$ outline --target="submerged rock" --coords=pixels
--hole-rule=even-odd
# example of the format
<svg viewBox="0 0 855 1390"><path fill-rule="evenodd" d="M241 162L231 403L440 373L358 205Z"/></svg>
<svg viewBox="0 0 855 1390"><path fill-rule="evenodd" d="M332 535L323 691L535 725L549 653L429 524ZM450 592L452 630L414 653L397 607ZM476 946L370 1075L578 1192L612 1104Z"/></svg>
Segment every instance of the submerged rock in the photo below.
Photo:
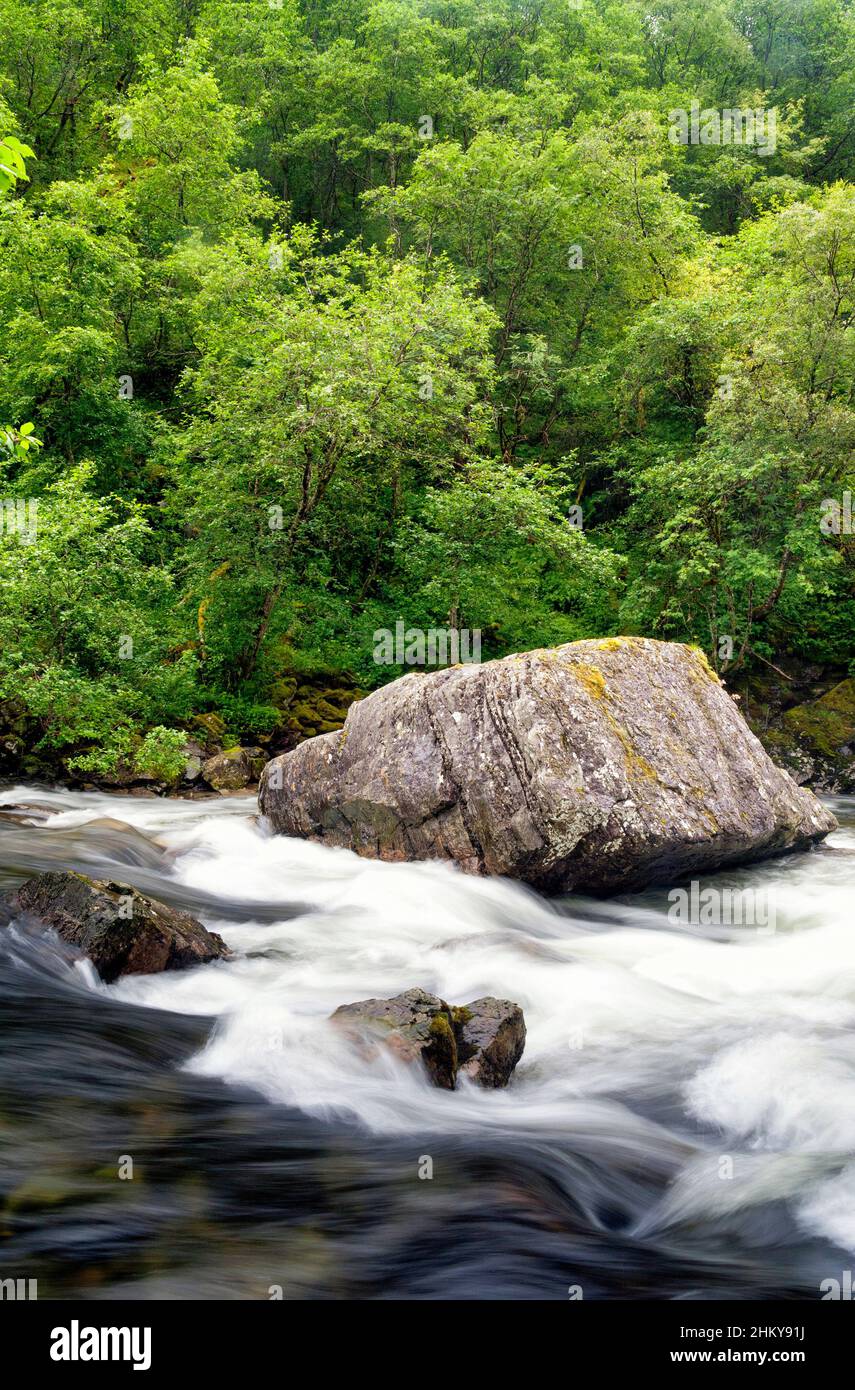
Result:
<svg viewBox="0 0 855 1390"><path fill-rule="evenodd" d="M636 637L574 643L428 674L408 674L351 706L343 730L314 738L266 765L258 798L274 829L385 860L446 859L471 873L511 875L544 890L618 891L808 846L836 828L833 815L772 762L698 649Z"/></svg>
<svg viewBox="0 0 855 1390"><path fill-rule="evenodd" d="M190 915L148 898L129 885L97 881L75 872L44 873L26 882L15 894L14 902L17 910L33 915L89 957L102 979L109 983L122 976L185 968L231 955L220 935L209 931Z"/></svg>
<svg viewBox="0 0 855 1390"><path fill-rule="evenodd" d="M524 1049L525 1027L522 1009L509 1001L486 997L453 1009L441 999L417 988L388 999L368 999L339 1007L331 1019L359 1041L381 1042L407 1063L421 1062L434 1086L452 1091L459 1072L486 1088L505 1087Z"/></svg>

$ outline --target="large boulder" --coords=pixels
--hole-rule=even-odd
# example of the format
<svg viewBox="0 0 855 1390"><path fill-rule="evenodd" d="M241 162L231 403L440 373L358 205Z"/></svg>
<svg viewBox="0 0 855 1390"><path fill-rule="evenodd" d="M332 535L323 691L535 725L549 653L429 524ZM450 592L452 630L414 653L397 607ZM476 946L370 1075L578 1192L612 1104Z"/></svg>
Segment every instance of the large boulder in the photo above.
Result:
<svg viewBox="0 0 855 1390"><path fill-rule="evenodd" d="M449 859L468 872L510 875L546 890L626 890L810 845L836 828L833 815L772 762L698 649L640 638L611 638L570 644L427 674L408 674L350 707L343 730L314 738L266 765L259 790L260 808L276 831L354 850L361 855L388 860Z"/></svg>
<svg viewBox="0 0 855 1390"><path fill-rule="evenodd" d="M220 935L210 932L190 915L146 897L130 886L112 882L100 882L74 872L44 873L24 883L13 898L16 910L32 915L53 929L65 940L88 955L103 981L110 983L121 976L185 968L231 955Z"/></svg>
<svg viewBox="0 0 855 1390"><path fill-rule="evenodd" d="M333 1022L362 1044L383 1044L408 1063L421 1063L433 1084L442 1089L454 1090L458 1074L465 1075L485 1088L504 1088L523 1052L526 1033L522 1009L510 1001L486 997L455 1008L421 989L413 989L388 999L372 998L339 1007L332 1016Z"/></svg>

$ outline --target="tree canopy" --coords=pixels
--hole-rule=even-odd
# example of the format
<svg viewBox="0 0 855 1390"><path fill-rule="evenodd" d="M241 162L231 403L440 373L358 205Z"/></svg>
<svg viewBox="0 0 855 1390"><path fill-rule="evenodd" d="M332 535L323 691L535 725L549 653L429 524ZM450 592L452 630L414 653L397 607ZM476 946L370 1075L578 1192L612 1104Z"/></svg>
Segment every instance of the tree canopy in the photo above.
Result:
<svg viewBox="0 0 855 1390"><path fill-rule="evenodd" d="M823 503L855 491L855 10L844 0L268 0L0 0L0 464L5 525L0 540L0 702L71 767L104 769L163 747L198 714L214 711L237 737L269 734L281 719L282 682L294 671L345 671L363 689L401 673L374 663L372 632L396 624L480 628L484 657L591 635L638 633L698 643L719 668L742 670L786 652L845 671L854 654L852 527L822 528ZM773 112L774 144L675 142L674 111Z"/></svg>

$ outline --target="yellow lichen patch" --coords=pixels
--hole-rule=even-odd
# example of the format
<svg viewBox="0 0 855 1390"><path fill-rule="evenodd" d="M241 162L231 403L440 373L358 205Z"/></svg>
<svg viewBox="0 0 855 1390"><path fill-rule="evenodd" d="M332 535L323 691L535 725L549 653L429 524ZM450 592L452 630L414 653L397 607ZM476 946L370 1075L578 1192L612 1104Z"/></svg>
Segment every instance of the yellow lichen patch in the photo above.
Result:
<svg viewBox="0 0 855 1390"><path fill-rule="evenodd" d="M600 650L609 651L616 651L621 649L626 646L634 646L638 644L640 639L636 637L617 637L617 636L599 640L596 645Z"/></svg>
<svg viewBox="0 0 855 1390"><path fill-rule="evenodd" d="M627 734L610 714L609 721L621 743L624 749L626 768L628 777L641 778L645 780L659 780L656 771L648 761L634 749Z"/></svg>
<svg viewBox="0 0 855 1390"><path fill-rule="evenodd" d="M605 678L599 669L586 663L573 662L571 668L575 675L591 697L600 700L606 697L608 693Z"/></svg>
<svg viewBox="0 0 855 1390"><path fill-rule="evenodd" d="M604 703L603 713L624 749L627 776L649 780L656 780L658 775L649 762L636 752L628 735ZM608 702L609 693L605 678L599 669L587 663L572 662L571 669L591 698L603 702Z"/></svg>
<svg viewBox="0 0 855 1390"><path fill-rule="evenodd" d="M721 684L719 677L710 665L705 652L698 646L690 643L689 650L698 660L704 672L708 678L717 684Z"/></svg>

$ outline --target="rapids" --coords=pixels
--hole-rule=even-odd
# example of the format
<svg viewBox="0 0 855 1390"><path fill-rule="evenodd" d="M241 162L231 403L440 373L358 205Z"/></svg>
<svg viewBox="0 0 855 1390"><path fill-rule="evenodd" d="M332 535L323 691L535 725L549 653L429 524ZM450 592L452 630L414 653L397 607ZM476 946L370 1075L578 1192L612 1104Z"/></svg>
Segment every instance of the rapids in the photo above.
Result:
<svg viewBox="0 0 855 1390"><path fill-rule="evenodd" d="M0 819L0 888L46 868L70 868L128 883L198 916L234 949L233 961L104 985L53 938L18 920L0 930L0 1190L4 1202L0 1276L39 1277L40 1297L142 1298L301 1298L809 1298L855 1259L855 798L831 802L842 828L817 850L702 879L703 887L761 890L776 902L775 928L683 926L668 916L668 888L604 902L572 897L549 901L509 881L471 878L440 864L387 865L265 832L252 797L183 801L18 787L2 792L0 806L25 803L53 812L30 826ZM492 993L521 1003L528 1027L526 1050L508 1090L439 1092L391 1056L369 1060L326 1021L337 1004L418 985L455 1003ZM117 1176L125 1156L133 1157L133 1181Z"/></svg>

